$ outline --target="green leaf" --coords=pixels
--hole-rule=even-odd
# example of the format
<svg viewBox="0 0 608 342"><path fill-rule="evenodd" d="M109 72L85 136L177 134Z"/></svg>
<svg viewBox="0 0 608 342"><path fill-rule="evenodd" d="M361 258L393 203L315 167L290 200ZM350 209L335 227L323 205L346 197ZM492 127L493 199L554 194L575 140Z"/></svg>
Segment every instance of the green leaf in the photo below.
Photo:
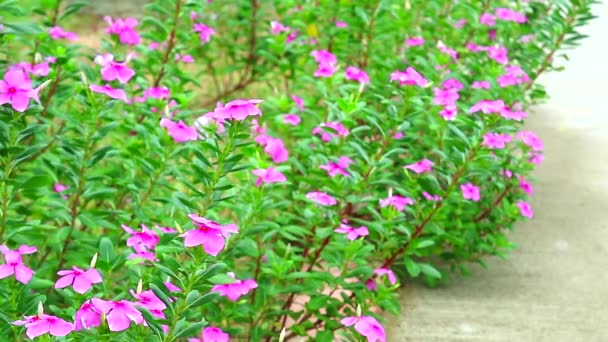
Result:
<svg viewBox="0 0 608 342"><path fill-rule="evenodd" d="M440 279L442 276L441 272L439 271L431 265L426 263L421 263L417 265L419 266L422 273L426 276L433 278Z"/></svg>
<svg viewBox="0 0 608 342"><path fill-rule="evenodd" d="M213 284L232 284L236 282L236 280L232 277L226 274L218 274L209 278L208 281L212 283Z"/></svg>
<svg viewBox="0 0 608 342"><path fill-rule="evenodd" d="M421 270L420 265L416 263L410 258L405 256L404 263L408 272L412 277L416 277L420 274Z"/></svg>
<svg viewBox="0 0 608 342"><path fill-rule="evenodd" d="M112 240L106 237L102 237L100 240L99 246L100 256L99 254L100 259L108 263L110 263L113 258L113 245Z"/></svg>

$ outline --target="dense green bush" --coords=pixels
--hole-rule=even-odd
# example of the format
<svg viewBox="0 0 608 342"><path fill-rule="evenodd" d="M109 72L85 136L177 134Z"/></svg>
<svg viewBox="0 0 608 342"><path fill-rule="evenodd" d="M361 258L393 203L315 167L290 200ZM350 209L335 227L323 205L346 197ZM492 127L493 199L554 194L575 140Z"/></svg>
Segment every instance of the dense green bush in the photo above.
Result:
<svg viewBox="0 0 608 342"><path fill-rule="evenodd" d="M553 1L354 0L284 1L239 0L219 1L158 0L147 5L140 18L105 18L107 29L97 36L89 28L96 19L78 14L84 3L42 0L26 5L22 1L0 0L0 214L0 251L4 255L0 270L0 337L15 342L27 337L50 341L225 341L231 338L253 340L291 340L300 335L327 342L339 337L385 341L378 309L397 313L397 273L423 277L431 285L445 280L451 271L467 273L467 265L492 255L503 256L512 246L506 235L518 219L534 216L526 198L534 192L526 179L542 158L543 142L532 132L521 130L529 104L547 97L536 81L542 73L557 69L558 50L575 46L583 36L575 30L591 19L591 0Z"/></svg>

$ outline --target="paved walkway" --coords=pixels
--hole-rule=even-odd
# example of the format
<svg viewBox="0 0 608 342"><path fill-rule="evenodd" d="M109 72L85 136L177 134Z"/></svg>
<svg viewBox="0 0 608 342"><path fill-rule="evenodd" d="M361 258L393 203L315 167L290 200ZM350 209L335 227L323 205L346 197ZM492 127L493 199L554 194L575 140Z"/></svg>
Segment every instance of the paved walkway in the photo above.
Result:
<svg viewBox="0 0 608 342"><path fill-rule="evenodd" d="M389 341L558 341L608 341L608 62L608 2L595 8L600 17L585 30L591 37L577 50L569 52L570 61L565 72L550 74L542 80L553 98L533 114L527 125L544 139L546 147L546 158L535 174L535 195L531 201L536 215L532 221L519 225L511 239L520 246L507 261L491 260L489 270L476 270L472 277L453 280L446 288L430 289L418 284L407 284L402 291L402 315L388 323Z"/></svg>

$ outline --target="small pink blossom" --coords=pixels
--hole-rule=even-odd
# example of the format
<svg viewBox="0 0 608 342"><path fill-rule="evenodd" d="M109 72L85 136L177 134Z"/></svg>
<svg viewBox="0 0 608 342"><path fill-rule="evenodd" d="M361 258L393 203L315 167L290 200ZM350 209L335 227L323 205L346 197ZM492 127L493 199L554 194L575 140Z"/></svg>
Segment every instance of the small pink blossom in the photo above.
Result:
<svg viewBox="0 0 608 342"><path fill-rule="evenodd" d="M428 172L432 172L433 170L433 162L427 159L423 159L423 160L404 166L404 170L405 169L411 170L418 174Z"/></svg>
<svg viewBox="0 0 608 342"><path fill-rule="evenodd" d="M132 303L134 304L152 311L156 310L160 311L165 310L167 307L165 303L161 299L156 296L152 290L147 290L140 293L137 293L131 289L130 292L133 297L137 299L137 302Z"/></svg>
<svg viewBox="0 0 608 342"><path fill-rule="evenodd" d="M349 177L350 175L346 170L353 161L350 157L343 156L339 158L338 162L329 162L320 166L320 168L327 171L329 176L333 177L339 174Z"/></svg>
<svg viewBox="0 0 608 342"><path fill-rule="evenodd" d="M144 224L141 225L142 231L136 231L129 227L123 224L121 226L127 233L131 235L127 240L127 246L132 247L139 245L141 245L149 249L154 249L159 242L160 238L156 232L150 229Z"/></svg>
<svg viewBox="0 0 608 342"><path fill-rule="evenodd" d="M474 81L471 87L474 89L490 89L491 87L491 85L489 81Z"/></svg>
<svg viewBox="0 0 608 342"><path fill-rule="evenodd" d="M5 73L3 80L0 80L0 105L10 103L13 109L19 112L23 112L28 108L31 97L38 102L38 89L32 89L32 84L24 71L20 70L12 70Z"/></svg>
<svg viewBox="0 0 608 342"><path fill-rule="evenodd" d="M544 160L544 155L540 153L531 153L529 154L530 158L528 160L529 162L534 164L536 165L540 165Z"/></svg>
<svg viewBox="0 0 608 342"><path fill-rule="evenodd" d="M412 37L414 38L410 38L405 41L406 45L411 46L417 46L424 45L425 41L425 39L421 37Z"/></svg>
<svg viewBox="0 0 608 342"><path fill-rule="evenodd" d="M480 24L490 26L494 26L496 23L496 18L493 14L487 13L485 13L480 16L480 21L479 19Z"/></svg>
<svg viewBox="0 0 608 342"><path fill-rule="evenodd" d="M139 310L137 310L134 303L126 300L114 301L107 301L97 298L92 298L91 301L95 308L104 314L110 331L116 332L125 330L129 328L131 323L140 324L144 323L143 317Z"/></svg>
<svg viewBox="0 0 608 342"><path fill-rule="evenodd" d="M163 283L167 288L170 292L182 292L181 288L172 283L167 281Z"/></svg>
<svg viewBox="0 0 608 342"><path fill-rule="evenodd" d="M67 335L74 330L73 324L55 316L42 314L38 316L24 316L25 320L20 320L12 322L13 325L24 326L26 327L26 335L32 340L37 337L47 333L52 336L61 337Z"/></svg>
<svg viewBox="0 0 608 342"><path fill-rule="evenodd" d="M273 35L277 35L284 32L289 32L290 30L290 28L284 25L277 21L272 21L270 22L271 30L271 34Z"/></svg>
<svg viewBox="0 0 608 342"><path fill-rule="evenodd" d="M176 54L175 56L175 60L178 61L180 61L184 63L190 64L195 62L195 60L192 56L188 54L184 55Z"/></svg>
<svg viewBox="0 0 608 342"><path fill-rule="evenodd" d="M493 149L504 149L506 146L506 144L512 141L512 137L507 134L502 134L491 132L487 132L483 137L483 145Z"/></svg>
<svg viewBox="0 0 608 342"><path fill-rule="evenodd" d="M264 147L264 151L271 157L274 163L279 163L287 161L289 156L288 151L285 146L283 140L267 135L261 135L255 138L256 143L260 144Z"/></svg>
<svg viewBox="0 0 608 342"><path fill-rule="evenodd" d="M392 195L384 199L380 199L380 206L383 207L392 206L398 211L402 211L404 210L406 205L412 205L414 204L414 200L412 198L408 197L404 197L396 195Z"/></svg>
<svg viewBox="0 0 608 342"><path fill-rule="evenodd" d="M368 74L364 71L352 66L350 66L346 68L345 73L345 77L350 80L356 81L362 84L366 84L370 82Z"/></svg>
<svg viewBox="0 0 608 342"><path fill-rule="evenodd" d="M24 264L22 259L22 255L31 254L36 252L37 248L32 246L22 245L16 250L12 250L4 245L0 245L0 251L3 255L6 263L0 265L0 279L3 279L11 275L14 275L16 280L24 284L29 283L34 273L31 269Z"/></svg>
<svg viewBox="0 0 608 342"><path fill-rule="evenodd" d="M528 218L533 218L533 211L530 204L528 202L522 201L518 201L516 204L516 205L520 210L521 215Z"/></svg>
<svg viewBox="0 0 608 342"><path fill-rule="evenodd" d="M81 307L76 311L74 321L74 330L79 331L83 329L88 329L100 326L101 324L101 311L96 308L91 302L92 301L88 300L83 303Z"/></svg>
<svg viewBox="0 0 608 342"><path fill-rule="evenodd" d="M475 202L479 201L480 199L480 191L478 187L471 183L465 183L467 184L463 184L460 186L462 193L462 195L465 200L471 200Z"/></svg>
<svg viewBox="0 0 608 342"><path fill-rule="evenodd" d="M311 56L315 58L316 62L320 64L333 65L337 63L337 59L335 55L328 51L324 50L315 50L311 52Z"/></svg>
<svg viewBox="0 0 608 342"><path fill-rule="evenodd" d="M345 137L349 135L350 131L340 122L335 121L333 122L321 123L320 126L316 127L312 130L312 134L316 135L320 135L322 140L325 142L329 142L335 137ZM327 131L322 127L328 127L333 131Z"/></svg>
<svg viewBox="0 0 608 342"><path fill-rule="evenodd" d="M212 287L211 292L219 292L220 295L227 297L231 301L235 302L242 296L248 294L252 290L258 287L258 285L254 279L250 279L242 280L236 279L235 274L229 271L228 275L233 278L234 278L234 282L229 284L217 284Z"/></svg>
<svg viewBox="0 0 608 342"><path fill-rule="evenodd" d="M457 88L450 88L446 89L434 88L434 97L433 102L438 105L442 105L446 106L450 105L454 105L459 98L459 93Z"/></svg>
<svg viewBox="0 0 608 342"><path fill-rule="evenodd" d="M82 294L86 293L92 286L93 284L102 283L102 277L96 269L92 268L85 271L75 266L73 266L72 270L61 270L56 273L61 276L56 282L54 286L56 289L72 286L75 292Z"/></svg>
<svg viewBox="0 0 608 342"><path fill-rule="evenodd" d="M515 11L508 8L497 8L495 13L496 13L497 18L504 21L511 21L522 24L523 23L527 22L527 19L525 15Z"/></svg>
<svg viewBox="0 0 608 342"><path fill-rule="evenodd" d="M519 183L519 187L524 191L530 195L533 195L534 192L533 187L530 183L526 181L524 177L520 176L518 176Z"/></svg>
<svg viewBox="0 0 608 342"><path fill-rule="evenodd" d="M106 30L107 33L118 36L121 43L127 45L137 45L141 43L141 38L139 34L135 29L138 24L137 19L129 17L124 19L119 18L115 20L108 16L104 17L104 19L107 22L109 26Z"/></svg>
<svg viewBox="0 0 608 342"><path fill-rule="evenodd" d="M189 338L187 342L229 342L229 335L217 327L209 326L210 327L205 327L202 331L200 338Z"/></svg>
<svg viewBox="0 0 608 342"><path fill-rule="evenodd" d="M307 193L306 198L324 206L332 206L337 204L337 200L333 197L326 193L325 192L315 191L316 192L311 192Z"/></svg>
<svg viewBox="0 0 608 342"><path fill-rule="evenodd" d="M447 121L452 121L456 119L457 113L458 113L457 108L455 105L449 105L445 107L444 107L439 113L442 118Z"/></svg>
<svg viewBox="0 0 608 342"><path fill-rule="evenodd" d="M126 94L124 90L116 88L111 87L108 83L102 86L93 84L90 84L89 87L90 90L97 93L104 94L114 99L122 100L126 103L128 103L127 95Z"/></svg>
<svg viewBox="0 0 608 342"><path fill-rule="evenodd" d="M199 37L202 43L204 44L209 42L212 36L216 33L214 29L205 25L201 23L195 23L193 27L193 32L199 33Z"/></svg>
<svg viewBox="0 0 608 342"><path fill-rule="evenodd" d="M454 27L458 29L462 28L467 24L467 20L465 19L461 19L453 23L453 27Z"/></svg>
<svg viewBox="0 0 608 342"><path fill-rule="evenodd" d="M186 232L179 236L184 237L184 245L187 247L193 247L202 245L205 252L216 257L225 245L225 239L229 237L232 234L238 233L238 228L235 224L222 225L218 223L199 216L194 214L189 214L188 216L197 228Z"/></svg>
<svg viewBox="0 0 608 342"><path fill-rule="evenodd" d="M469 113L475 113L479 111L483 112L484 114L499 113L505 108L504 100L497 100L493 101L489 100L481 100L470 108Z"/></svg>
<svg viewBox="0 0 608 342"><path fill-rule="evenodd" d="M429 201L438 201L442 198L438 195L432 195L425 191L422 194L425 199Z"/></svg>
<svg viewBox="0 0 608 342"><path fill-rule="evenodd" d="M305 109L304 103L303 99L296 95L291 95L292 100L294 101L297 107L300 111L304 111Z"/></svg>
<svg viewBox="0 0 608 342"><path fill-rule="evenodd" d="M395 285L397 283L397 279L394 273L391 269L385 268L378 268L374 270L374 274L380 277L383 275L386 275L391 285Z"/></svg>
<svg viewBox="0 0 608 342"><path fill-rule="evenodd" d="M369 234L368 228L364 226L359 226L361 227L355 228L350 226L345 223L342 223L339 228L334 229L334 232L345 234L346 234L347 239L353 241L360 237L368 236Z"/></svg>
<svg viewBox="0 0 608 342"><path fill-rule="evenodd" d="M125 62L118 62L114 61L114 56L111 54L105 54L102 56L98 56L95 60L96 63L102 66L101 73L103 80L108 81L112 81L117 80L121 83L126 83L135 75L135 71L127 66Z"/></svg>
<svg viewBox="0 0 608 342"><path fill-rule="evenodd" d="M160 126L166 128L169 134L173 139L176 143L182 143L188 141L196 141L198 138L198 133L195 127L190 126L186 125L181 119L177 123L167 118L162 118L160 121Z"/></svg>
<svg viewBox="0 0 608 342"><path fill-rule="evenodd" d="M354 316L350 317L345 317L340 321L344 326L349 327L354 325L354 328L358 333L367 338L367 342L385 342L386 340L385 331L383 327L374 317L370 316L363 316L359 317Z"/></svg>
<svg viewBox="0 0 608 342"><path fill-rule="evenodd" d="M242 121L251 116L261 116L262 112L258 106L263 100L251 99L240 99L238 100L234 100L229 102L224 105L218 104L218 107L214 111L216 117L220 118L225 120L230 119L238 121Z"/></svg>
<svg viewBox="0 0 608 342"><path fill-rule="evenodd" d="M272 167L268 167L267 169L256 169L251 171L257 178L255 182L255 186L260 186L264 183L275 183L286 182L287 180L284 174Z"/></svg>
<svg viewBox="0 0 608 342"><path fill-rule="evenodd" d="M168 99L170 95L170 90L166 87L153 87L146 89L144 92L144 99L150 98L163 99Z"/></svg>
<svg viewBox="0 0 608 342"><path fill-rule="evenodd" d="M419 73L412 67L408 67L405 72L397 71L393 72L390 76L390 81L398 81L400 85L416 85L422 87L427 86L429 82Z"/></svg>
<svg viewBox="0 0 608 342"><path fill-rule="evenodd" d="M527 113L523 111L513 111L508 108L509 107L504 107L500 112L500 114L503 118L517 121L521 121L529 116Z"/></svg>
<svg viewBox="0 0 608 342"><path fill-rule="evenodd" d="M291 125L296 126L300 124L301 120L300 116L296 114L287 114L283 116L284 122Z"/></svg>
<svg viewBox="0 0 608 342"><path fill-rule="evenodd" d="M492 46L488 48L488 56L500 64L507 64L509 63L509 59L507 54L508 52L506 48L504 47L498 47Z"/></svg>
<svg viewBox="0 0 608 342"><path fill-rule="evenodd" d="M336 71L337 71L337 67L333 64L321 63L315 71L313 75L316 77L321 78L327 78L333 76Z"/></svg>
<svg viewBox="0 0 608 342"><path fill-rule="evenodd" d="M517 138L522 140L524 144L530 147L534 151L539 152L537 151L542 151L544 148L544 144L543 142L534 132L530 131L522 131L517 134Z"/></svg>
<svg viewBox="0 0 608 342"><path fill-rule="evenodd" d="M75 41L78 40L78 36L76 33L64 31L60 26L55 26L48 30L51 37L52 38L58 40L63 39L71 41Z"/></svg>
<svg viewBox="0 0 608 342"><path fill-rule="evenodd" d="M348 27L348 24L346 22L340 21L336 21L335 24L336 27L339 28L344 28Z"/></svg>

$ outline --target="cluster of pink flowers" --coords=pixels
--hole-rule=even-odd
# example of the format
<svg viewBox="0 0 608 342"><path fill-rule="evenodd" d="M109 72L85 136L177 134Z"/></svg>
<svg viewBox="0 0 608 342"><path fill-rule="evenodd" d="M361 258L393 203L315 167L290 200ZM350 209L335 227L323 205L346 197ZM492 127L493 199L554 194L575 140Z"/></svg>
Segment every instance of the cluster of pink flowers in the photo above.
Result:
<svg viewBox="0 0 608 342"><path fill-rule="evenodd" d="M144 224L141 225L141 231L137 231L124 224L120 226L131 236L127 240L127 246L131 247L136 252L129 255L129 259L139 258L151 261L156 261L154 250L156 246L159 242L160 238L156 231L150 229Z"/></svg>
<svg viewBox="0 0 608 342"><path fill-rule="evenodd" d="M434 103L443 107L439 114L447 121L451 121L455 119L457 114L457 109L456 102L459 98L459 90L463 89L464 87L461 82L457 80L452 78L445 81L442 88L434 88Z"/></svg>
<svg viewBox="0 0 608 342"><path fill-rule="evenodd" d="M529 77L525 71L519 66L516 65L506 66L506 73L498 77L497 81L500 87L506 87L516 85L520 85L531 81Z"/></svg>
<svg viewBox="0 0 608 342"><path fill-rule="evenodd" d="M315 50L311 52L311 56L313 56L318 64L318 66L314 74L315 77L331 77L336 72L337 68L336 66L337 60L336 56L330 52L325 50Z"/></svg>
<svg viewBox="0 0 608 342"><path fill-rule="evenodd" d="M380 206L383 207L391 206L393 207L398 211L403 211L407 205L414 205L414 201L412 198L408 197L404 197L396 195L392 195L388 197L383 199L380 199Z"/></svg>

